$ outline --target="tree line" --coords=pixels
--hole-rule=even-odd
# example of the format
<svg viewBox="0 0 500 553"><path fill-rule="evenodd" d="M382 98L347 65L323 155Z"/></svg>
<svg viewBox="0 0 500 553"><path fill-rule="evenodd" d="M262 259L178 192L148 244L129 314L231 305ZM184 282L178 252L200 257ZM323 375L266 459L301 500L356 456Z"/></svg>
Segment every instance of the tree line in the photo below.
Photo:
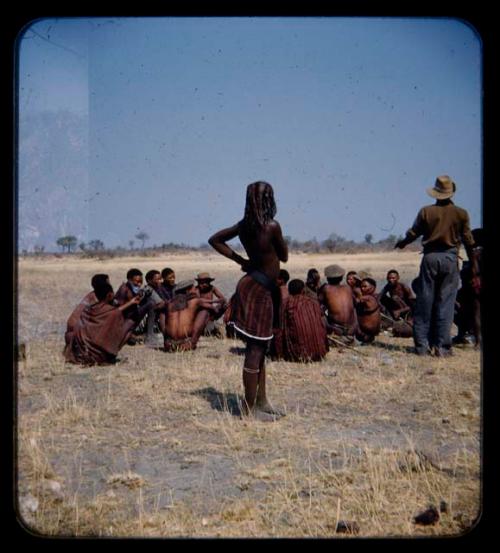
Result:
<svg viewBox="0 0 500 553"><path fill-rule="evenodd" d="M172 242L145 247L150 237L145 231L140 231L134 237L138 242L132 239L128 241L128 247L122 246L107 248L101 239L94 239L87 242L79 242L77 237L72 235L61 236L56 240L56 244L60 249L61 254L74 254L89 257L117 256L135 254L152 255L156 253L190 251L211 251L208 242L195 246ZM326 239L319 240L315 237L307 240L295 239L288 235L284 237L290 251L306 253L356 253L374 251L388 251L393 249L397 241L403 238L399 235L391 234L375 242L372 233L366 233L363 241L354 241L332 232ZM32 253L25 250L21 252L26 255L33 253L37 255L47 254L44 247L35 245ZM412 247L418 249L421 241L416 241ZM236 244L235 249L242 250L241 244Z"/></svg>

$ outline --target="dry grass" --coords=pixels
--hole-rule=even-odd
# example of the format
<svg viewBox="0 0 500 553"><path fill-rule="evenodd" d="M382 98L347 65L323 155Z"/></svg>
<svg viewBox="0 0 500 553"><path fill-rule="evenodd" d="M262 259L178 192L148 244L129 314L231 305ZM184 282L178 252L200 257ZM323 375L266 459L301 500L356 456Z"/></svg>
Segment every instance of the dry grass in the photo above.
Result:
<svg viewBox="0 0 500 553"><path fill-rule="evenodd" d="M19 333L26 346L26 359L19 363L18 412L18 492L23 520L37 534L63 536L248 537L353 537L335 532L338 521L356 521L360 536L456 536L472 526L480 511L480 354L469 347L457 348L455 357L421 359L409 353L412 341L381 335L373 345L341 352L333 349L322 363L308 365L268 362L268 388L271 401L287 412L287 416L274 424L243 421L236 415L241 392L242 342L203 338L197 351L172 355L138 346L126 346L121 353L122 362L110 367L79 368L65 364L61 354L65 321L75 303L88 291L88 281L95 272L109 273L116 288L129 266L138 266L144 272L152 268L174 267L179 281L205 269L215 274L222 290L229 295L241 273L229 262L215 256L175 257L164 259L89 261L21 261L19 267ZM369 269L381 285L387 270L395 265L407 282L417 273L419 254L399 252L393 255L325 256L295 256L286 267L294 277L303 277L308 268L336 262L353 269ZM439 506L444 501L447 508L436 525L418 527L412 518L430 505Z"/></svg>

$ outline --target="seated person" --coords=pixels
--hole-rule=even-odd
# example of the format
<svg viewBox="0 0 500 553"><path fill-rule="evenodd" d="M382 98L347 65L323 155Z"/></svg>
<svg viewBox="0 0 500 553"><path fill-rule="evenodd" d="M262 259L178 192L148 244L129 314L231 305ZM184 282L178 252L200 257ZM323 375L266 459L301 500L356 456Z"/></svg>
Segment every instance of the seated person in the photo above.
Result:
<svg viewBox="0 0 500 553"><path fill-rule="evenodd" d="M467 335L473 336L476 348L481 345L481 318L480 314L481 300L481 281L482 263L483 235L482 228L477 228L472 231L474 242L473 252L476 257L479 273L475 278L473 277L471 261L469 260L464 261L460 272L461 286L457 293L455 314L454 321L458 329L458 334L453 339L453 344L463 344L467 343Z"/></svg>
<svg viewBox="0 0 500 553"><path fill-rule="evenodd" d="M375 295L376 285L376 281L370 277L362 278L360 286L360 293L354 299L357 314L358 324L358 330L355 337L362 343L370 343L374 341L375 336L379 334L381 325L381 319L380 308L377 297Z"/></svg>
<svg viewBox="0 0 500 553"><path fill-rule="evenodd" d="M343 337L343 341L347 344L352 343L358 327L356 312L354 306L352 290L350 286L341 284L342 279L345 272L343 268L337 265L331 265L326 267L324 271L328 283L321 287L318 298L325 314L327 324L326 326L328 334L333 333L337 336Z"/></svg>
<svg viewBox="0 0 500 553"><path fill-rule="evenodd" d="M91 285L93 290L86 294L71 314L67 322L67 327L65 335L65 343L68 344L75 325L79 319L81 313L86 306L97 303L97 298L95 294L96 287L97 287L104 283L110 284L108 274L95 274L91 280Z"/></svg>
<svg viewBox="0 0 500 553"><path fill-rule="evenodd" d="M127 280L121 284L116 293L114 299L114 304L119 307L127 303L136 296L138 295L143 283L143 274L139 269L133 268L128 271L126 276ZM137 311L137 304L131 304L124 312L124 316L126 317L135 315Z"/></svg>
<svg viewBox="0 0 500 553"><path fill-rule="evenodd" d="M283 304L281 312L282 320L282 356L286 361L299 362L313 362L322 360L328 352L328 346L326 329L322 316L322 312L318 301L305 295L305 285L303 281L298 279L292 279L288 286L289 295Z"/></svg>
<svg viewBox="0 0 500 553"><path fill-rule="evenodd" d="M199 297L209 300L213 300L214 297L221 301L220 308L216 311L210 310L208 320L203 332L205 336L212 336L222 337L222 333L216 323L216 320L222 316L226 310L227 306L227 301L221 291L212 284L215 279L210 276L210 274L205 272L206 273L199 273L196 279L197 283L195 290Z"/></svg>
<svg viewBox="0 0 500 553"><path fill-rule="evenodd" d="M163 330L159 323L159 315L161 310L165 308L166 301L160 296L159 292L162 282L161 273L157 270L150 270L145 276L147 285L144 288L144 299L150 298L148 303L149 307L145 320L146 332L146 336L144 341L145 345L156 345L154 333L155 327L163 334Z"/></svg>
<svg viewBox="0 0 500 553"><path fill-rule="evenodd" d="M321 278L320 274L317 269L313 268L308 270L306 281L305 289L305 293L307 296L317 300L318 298L318 293L321 286Z"/></svg>
<svg viewBox="0 0 500 553"><path fill-rule="evenodd" d="M116 362L116 356L127 340L139 317L143 316L147 308L146 306L138 308L135 317L126 318L124 314L125 310L132 306L138 307L140 299L137 295L119 307L113 306L113 287L108 283L103 283L95 287L96 303L86 306L81 313L63 353L68 362L87 366L107 364Z"/></svg>
<svg viewBox="0 0 500 553"><path fill-rule="evenodd" d="M390 269L387 274L387 283L382 290L379 296L379 301L390 317L395 321L402 318L410 322L412 319L412 314L415 302L415 296L410 288L400 281L400 275L396 269Z"/></svg>
<svg viewBox="0 0 500 553"><path fill-rule="evenodd" d="M281 300L284 301L289 295L289 293L287 285L290 279L290 276L287 270L283 269L280 269L279 274L276 280L276 283L279 289L280 295Z"/></svg>
<svg viewBox="0 0 500 553"><path fill-rule="evenodd" d="M163 319L164 331L164 343L165 351L183 351L194 350L206 324L211 311L216 312L220 308L221 300L209 300L199 297L195 290L194 281L184 281L175 286L173 299L166 304L166 309L159 317Z"/></svg>
<svg viewBox="0 0 500 553"><path fill-rule="evenodd" d="M276 304L280 306L279 309L274 310L273 315L273 338L270 344L269 353L272 358L278 358L282 357L282 308L286 299L288 298L289 294L287 284L290 278L288 271L281 269L276 280L277 288L277 293Z"/></svg>
<svg viewBox="0 0 500 553"><path fill-rule="evenodd" d="M350 271L346 273L346 284L351 287L353 294L353 298L360 290L360 285L361 279L358 275L356 271Z"/></svg>
<svg viewBox="0 0 500 553"><path fill-rule="evenodd" d="M156 302L151 297L150 288L142 288L143 280L143 274L139 269L133 268L127 272L127 281L121 285L115 295L114 304L119 307L130 301L134 297L139 296L139 304L132 304L124 310L124 317L136 320L137 324L133 331L129 336L128 345L134 345L142 340L142 336L146 331L146 319L145 315L148 310L140 310L143 314L142 318L138 318L138 307L148 304L148 309Z"/></svg>
<svg viewBox="0 0 500 553"><path fill-rule="evenodd" d="M173 296L173 290L175 286L175 282L176 276L174 271L170 268L164 268L161 272L162 283L158 291L160 296L166 301L172 300Z"/></svg>

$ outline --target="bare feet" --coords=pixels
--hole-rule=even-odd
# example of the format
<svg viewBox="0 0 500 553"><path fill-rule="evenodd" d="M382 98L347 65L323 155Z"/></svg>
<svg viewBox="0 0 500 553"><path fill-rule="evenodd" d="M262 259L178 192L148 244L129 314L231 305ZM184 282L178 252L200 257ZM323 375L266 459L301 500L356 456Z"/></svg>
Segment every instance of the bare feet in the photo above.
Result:
<svg viewBox="0 0 500 553"><path fill-rule="evenodd" d="M286 416L286 414L282 411L278 410L278 409L273 407L266 399L263 403L257 402L254 408L255 408L265 413L267 413L276 416L280 418Z"/></svg>
<svg viewBox="0 0 500 553"><path fill-rule="evenodd" d="M273 422L277 421L280 417L267 412L263 411L258 408L254 406L255 407L251 409L250 413L250 417L254 418L256 420L263 422Z"/></svg>
<svg viewBox="0 0 500 553"><path fill-rule="evenodd" d="M242 418L251 418L263 422L274 422L285 415L285 414L273 408L267 403L265 409L261 406L256 404L251 408L249 409L246 403L243 403L241 407L241 414Z"/></svg>

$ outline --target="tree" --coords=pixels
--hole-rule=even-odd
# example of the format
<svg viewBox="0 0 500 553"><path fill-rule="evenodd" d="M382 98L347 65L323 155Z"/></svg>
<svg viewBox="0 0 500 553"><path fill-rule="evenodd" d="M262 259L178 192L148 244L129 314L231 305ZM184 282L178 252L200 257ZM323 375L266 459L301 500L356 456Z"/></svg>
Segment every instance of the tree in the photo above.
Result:
<svg viewBox="0 0 500 553"><path fill-rule="evenodd" d="M128 242L130 250L133 250L135 242L134 240L129 240L129 242Z"/></svg>
<svg viewBox="0 0 500 553"><path fill-rule="evenodd" d="M144 249L145 242L149 239L149 235L144 231L139 231L134 237L141 241L141 249Z"/></svg>
<svg viewBox="0 0 500 553"><path fill-rule="evenodd" d="M60 237L56 240L56 244L61 247L63 253L66 246L66 237Z"/></svg>
<svg viewBox="0 0 500 553"><path fill-rule="evenodd" d="M320 249L320 246L315 236L313 238L304 242L303 247L306 252L311 253L318 253Z"/></svg>
<svg viewBox="0 0 500 553"><path fill-rule="evenodd" d="M72 235L69 235L58 238L56 242L57 245L61 246L63 253L65 248L67 248L68 253L70 253L72 247L76 246L77 242L78 241L76 237Z"/></svg>
<svg viewBox="0 0 500 553"><path fill-rule="evenodd" d="M71 248L75 247L77 243L78 242L77 237L71 235L66 237L67 245L68 249L68 253L72 252L71 251Z"/></svg>
<svg viewBox="0 0 500 553"><path fill-rule="evenodd" d="M372 244L373 236L371 233L367 233L364 238L365 242L369 245L371 245Z"/></svg>
<svg viewBox="0 0 500 553"><path fill-rule="evenodd" d="M104 249L104 244L101 240L95 239L96 240L92 240L89 242L89 246L95 251L99 251Z"/></svg>

